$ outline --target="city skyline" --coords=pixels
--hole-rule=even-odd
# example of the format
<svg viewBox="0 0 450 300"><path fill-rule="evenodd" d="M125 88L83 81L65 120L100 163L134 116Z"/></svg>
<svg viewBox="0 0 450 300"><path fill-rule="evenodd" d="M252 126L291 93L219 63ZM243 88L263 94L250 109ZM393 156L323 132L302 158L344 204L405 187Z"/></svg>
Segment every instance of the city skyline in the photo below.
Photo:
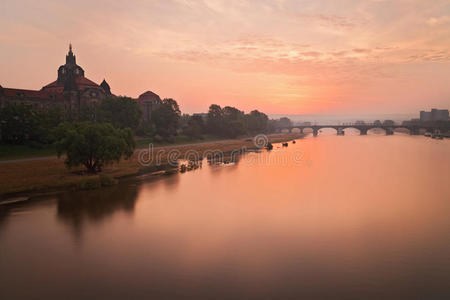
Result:
<svg viewBox="0 0 450 300"><path fill-rule="evenodd" d="M162 97L174 98L179 102L183 113L204 112L211 103L234 106L247 111L255 108L270 114L322 114L415 113L435 107L448 109L450 102L450 87L447 82L450 75L450 3L443 1L428 3L421 1L347 1L337 4L332 1L264 1L257 4L250 1L229 2L217 1L166 1L162 3L135 1L134 5L103 2L92 3L86 11L86 2L46 1L26 4L32 9L22 11L19 4L7 0L1 4L0 37L2 41L0 83L5 88L38 89L55 77L55 67L59 66L70 41L73 45L80 65L84 67L88 76L98 84L105 78L110 84L114 94L135 97L148 88Z"/></svg>

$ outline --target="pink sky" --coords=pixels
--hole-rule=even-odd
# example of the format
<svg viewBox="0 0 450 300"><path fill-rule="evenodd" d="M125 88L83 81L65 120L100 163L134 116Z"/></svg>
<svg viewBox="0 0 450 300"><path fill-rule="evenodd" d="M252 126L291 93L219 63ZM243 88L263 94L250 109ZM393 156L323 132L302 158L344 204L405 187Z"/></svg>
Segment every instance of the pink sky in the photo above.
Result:
<svg viewBox="0 0 450 300"><path fill-rule="evenodd" d="M279 0L201 1L179 0L150 1L138 0L121 1L1 0L0 8L0 85L7 87L37 89L56 79L58 65L63 65L69 42L72 42L77 61L85 70L87 77L99 84L105 77L115 94L135 97L147 90L176 99L185 113L206 111L210 103L235 106L247 111L255 108L268 113L294 114L299 113L415 113L422 109L450 108L450 1L446 0L311 0L307 1Z"/></svg>

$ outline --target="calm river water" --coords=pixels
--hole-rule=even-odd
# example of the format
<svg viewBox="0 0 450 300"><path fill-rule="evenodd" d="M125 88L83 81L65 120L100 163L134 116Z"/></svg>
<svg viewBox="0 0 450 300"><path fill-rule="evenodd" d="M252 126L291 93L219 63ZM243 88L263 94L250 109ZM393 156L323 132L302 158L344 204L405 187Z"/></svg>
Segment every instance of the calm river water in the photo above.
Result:
<svg viewBox="0 0 450 300"><path fill-rule="evenodd" d="M138 298L155 299L450 299L450 140L439 141L419 136L411 136L397 133L393 136L375 135L362 136L348 134L344 136L322 133L316 138L308 137L284 149L276 145L272 152L247 153L235 164L210 166L205 161L202 168L187 173L138 182L130 182L93 192L79 192L49 197L26 203L0 207L0 299L134 299Z"/></svg>

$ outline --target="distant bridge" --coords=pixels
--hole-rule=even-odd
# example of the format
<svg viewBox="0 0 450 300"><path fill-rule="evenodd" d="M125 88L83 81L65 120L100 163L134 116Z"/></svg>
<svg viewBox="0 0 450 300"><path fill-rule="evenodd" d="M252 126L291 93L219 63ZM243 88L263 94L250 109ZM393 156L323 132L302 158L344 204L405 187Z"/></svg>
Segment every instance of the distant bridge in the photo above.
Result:
<svg viewBox="0 0 450 300"><path fill-rule="evenodd" d="M392 135L395 129L402 128L409 130L411 135L419 135L421 130L425 130L427 132L433 133L437 131L441 133L446 133L449 129L449 124L441 125L390 125L368 124L344 124L340 125L295 125L284 127L279 128L280 131L287 130L291 133L293 129L299 129L302 134L304 129L313 129L313 135L317 136L320 130L327 128L332 128L336 130L338 135L343 134L343 130L350 128L358 129L361 135L367 135L367 132L372 129L383 129L386 133L386 135Z"/></svg>

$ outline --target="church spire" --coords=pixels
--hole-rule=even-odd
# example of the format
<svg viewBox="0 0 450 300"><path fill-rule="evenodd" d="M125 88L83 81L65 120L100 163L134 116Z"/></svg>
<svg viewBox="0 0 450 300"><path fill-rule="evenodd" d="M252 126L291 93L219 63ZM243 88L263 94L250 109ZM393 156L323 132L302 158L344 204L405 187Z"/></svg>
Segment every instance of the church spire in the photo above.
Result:
<svg viewBox="0 0 450 300"><path fill-rule="evenodd" d="M69 65L76 65L76 58L73 54L72 49L72 45L70 42L69 47L69 51L67 56L66 54L66 64Z"/></svg>

